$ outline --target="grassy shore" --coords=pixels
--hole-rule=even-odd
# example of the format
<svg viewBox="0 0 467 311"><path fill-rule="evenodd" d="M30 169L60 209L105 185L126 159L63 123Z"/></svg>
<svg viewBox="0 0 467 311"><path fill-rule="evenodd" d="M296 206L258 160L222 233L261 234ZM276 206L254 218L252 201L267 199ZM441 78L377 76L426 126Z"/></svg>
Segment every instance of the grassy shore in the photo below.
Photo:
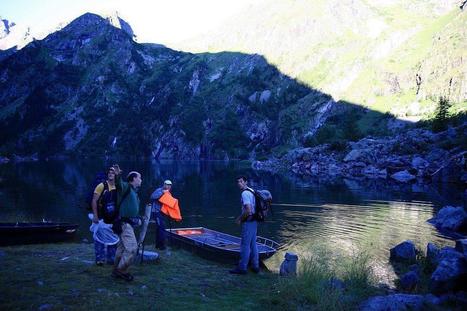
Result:
<svg viewBox="0 0 467 311"><path fill-rule="evenodd" d="M94 252L92 244L52 244L6 247L0 248L0 310L175 310L278 310L291 309L332 310L334 306L346 305L344 309L355 309L360 301L370 294L367 276L354 271L344 280L353 290L329 288L327 281L335 276L334 271L311 259L303 261L300 277L286 279L279 277L277 273L263 272L257 275L251 273L245 276L231 275L227 272L230 266L207 261L182 250L173 249L161 252L160 262L145 263L133 266L131 271L136 279L130 283L110 277L111 266L97 267L93 261ZM351 269L361 270L359 266L352 265ZM359 283L351 283L359 278Z"/></svg>

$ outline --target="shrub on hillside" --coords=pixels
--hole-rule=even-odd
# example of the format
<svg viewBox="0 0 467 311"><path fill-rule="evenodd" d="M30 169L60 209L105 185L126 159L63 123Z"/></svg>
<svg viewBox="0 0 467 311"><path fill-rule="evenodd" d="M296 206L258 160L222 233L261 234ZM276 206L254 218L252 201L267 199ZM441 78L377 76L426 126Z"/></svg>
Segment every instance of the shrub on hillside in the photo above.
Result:
<svg viewBox="0 0 467 311"><path fill-rule="evenodd" d="M451 107L451 103L450 103L448 98L444 96L441 96L437 105L436 112L435 116L433 121L432 128L434 132L438 132L446 130L449 122L449 108Z"/></svg>

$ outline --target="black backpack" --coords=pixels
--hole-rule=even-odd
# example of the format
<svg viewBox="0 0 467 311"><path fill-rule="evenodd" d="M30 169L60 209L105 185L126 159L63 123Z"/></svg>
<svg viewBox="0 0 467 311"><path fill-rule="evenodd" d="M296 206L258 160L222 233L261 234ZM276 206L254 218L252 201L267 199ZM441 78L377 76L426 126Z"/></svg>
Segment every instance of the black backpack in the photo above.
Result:
<svg viewBox="0 0 467 311"><path fill-rule="evenodd" d="M106 181L106 175L104 172L100 172L98 173L97 173L92 184L91 184L86 196L85 202L86 206L86 210L92 212L92 202L94 194L94 191L97 186L98 185Z"/></svg>
<svg viewBox="0 0 467 311"><path fill-rule="evenodd" d="M253 190L249 188L248 188L244 191L248 191L252 193L255 197L255 212L253 216L253 219L259 222L264 222L266 218L269 214L273 215L272 208L272 196L269 190Z"/></svg>
<svg viewBox="0 0 467 311"><path fill-rule="evenodd" d="M107 181L103 181L104 188L99 198L97 203L98 207L98 215L99 219L103 219L105 223L109 224L113 223L116 218L118 217L119 211L116 204L117 194L116 189L110 191Z"/></svg>

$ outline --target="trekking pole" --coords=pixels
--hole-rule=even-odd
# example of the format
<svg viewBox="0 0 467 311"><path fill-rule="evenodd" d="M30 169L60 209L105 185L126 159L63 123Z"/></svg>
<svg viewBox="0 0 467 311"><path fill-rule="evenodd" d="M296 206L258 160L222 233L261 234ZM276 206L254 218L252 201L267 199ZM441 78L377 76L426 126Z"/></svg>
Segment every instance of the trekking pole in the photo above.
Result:
<svg viewBox="0 0 467 311"><path fill-rule="evenodd" d="M143 262L144 254L144 243L151 213L151 208L152 208L150 204L147 204L145 208L145 213L144 215L143 222L139 238L138 245L138 252L141 245L142 250L141 257L141 263Z"/></svg>

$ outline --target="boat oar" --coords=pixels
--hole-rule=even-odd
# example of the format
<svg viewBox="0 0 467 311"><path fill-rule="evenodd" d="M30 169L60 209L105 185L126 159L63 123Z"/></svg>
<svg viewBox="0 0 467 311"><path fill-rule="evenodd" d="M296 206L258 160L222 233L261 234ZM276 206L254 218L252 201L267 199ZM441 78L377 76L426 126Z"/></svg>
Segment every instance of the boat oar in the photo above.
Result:
<svg viewBox="0 0 467 311"><path fill-rule="evenodd" d="M137 255L139 252L140 246L141 248L141 263L143 262L144 254L144 243L147 230L149 221L151 214L152 205L151 204L147 204L145 208L145 212L143 220L143 222L139 237L138 244L138 248Z"/></svg>

